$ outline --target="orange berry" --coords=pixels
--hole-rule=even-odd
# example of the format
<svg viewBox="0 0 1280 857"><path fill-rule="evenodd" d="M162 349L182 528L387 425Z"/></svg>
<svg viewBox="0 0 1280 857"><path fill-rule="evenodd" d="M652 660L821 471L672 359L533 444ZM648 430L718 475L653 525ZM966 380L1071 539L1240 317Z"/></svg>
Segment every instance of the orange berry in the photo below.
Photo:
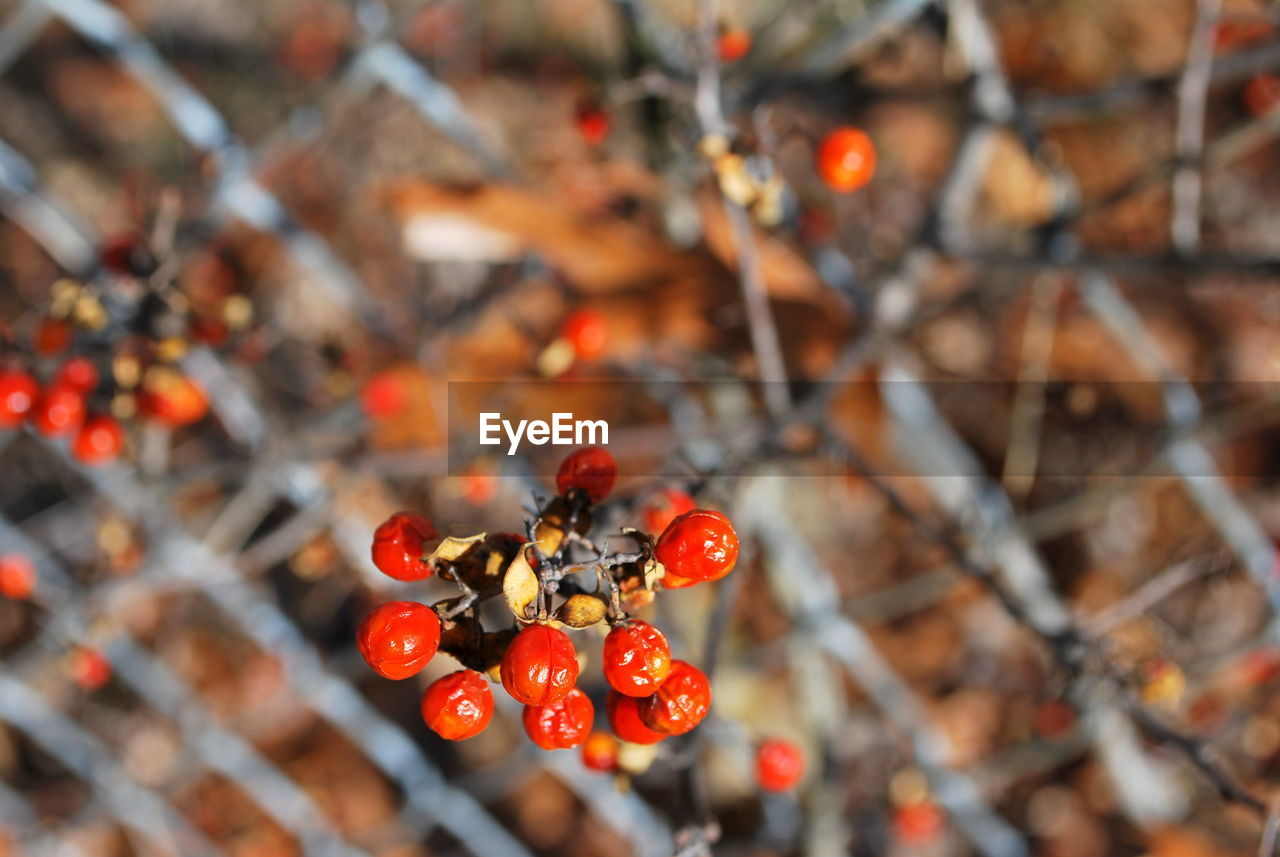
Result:
<svg viewBox="0 0 1280 857"><path fill-rule="evenodd" d="M544 750L569 749L579 746L586 738L592 726L594 711L591 701L580 689L573 687L563 699L549 704L525 707L522 719L526 733L535 744Z"/></svg>
<svg viewBox="0 0 1280 857"><path fill-rule="evenodd" d="M36 570L34 565L25 555L11 553L0 556L0 595L11 600L25 600L33 593L36 583Z"/></svg>
<svg viewBox="0 0 1280 857"><path fill-rule="evenodd" d="M431 684L424 692L421 703L421 713L426 725L443 738L456 741L473 737L484 730L492 718L494 703L487 682L475 671L463 669L447 675Z"/></svg>
<svg viewBox="0 0 1280 857"><path fill-rule="evenodd" d="M862 129L847 126L834 129L822 140L817 153L818 174L831 189L841 193L849 193L866 185L874 174L876 163L876 151L870 138Z"/></svg>
<svg viewBox="0 0 1280 857"><path fill-rule="evenodd" d="M500 669L503 686L512 697L525 705L544 706L563 700L573 689L579 673L579 668L573 644L565 633L547 625L535 624L526 627L512 640L503 656Z"/></svg>
<svg viewBox="0 0 1280 857"><path fill-rule="evenodd" d="M804 755L799 746L788 740L777 738L772 738L761 742L756 750L755 763L757 781L764 791L779 792L787 791L795 787L804 774Z"/></svg>
<svg viewBox="0 0 1280 857"><path fill-rule="evenodd" d="M611 772L617 768L619 747L617 739L613 736L605 732L593 732L587 738L582 747L581 753L584 766L592 770L603 772Z"/></svg>

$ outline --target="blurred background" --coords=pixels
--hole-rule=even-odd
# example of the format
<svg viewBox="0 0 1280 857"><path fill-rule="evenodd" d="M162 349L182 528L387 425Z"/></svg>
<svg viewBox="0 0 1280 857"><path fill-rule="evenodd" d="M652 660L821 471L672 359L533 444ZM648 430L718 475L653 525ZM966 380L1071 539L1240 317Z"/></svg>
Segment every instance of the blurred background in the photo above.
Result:
<svg viewBox="0 0 1280 857"><path fill-rule="evenodd" d="M1280 5L1257 0L319 0L0 0L0 854L452 857L776 855L1270 855L1280 772L1280 583L1273 540L1280 534ZM466 415L487 408L608 418L622 478L595 531L637 526L673 488L730 515L744 546L737 570L721 583L665 593L645 615L714 680L714 714L697 731L616 777L586 770L577 751L538 751L520 733L518 708L501 694L494 727L463 744L440 741L418 717L421 687L454 667L439 657L420 679L386 682L366 668L352 642L360 617L381 600L449 595L439 582L396 584L369 562L372 529L398 508L423 513L450 535L523 530L535 495L548 496L561 452L510 456L477 445ZM863 129L874 147L875 174L850 193L824 183L820 144L840 126ZM808 763L796 789L770 794L756 782L754 750L768 736L796 742ZM600 703L604 687L592 641L582 684Z"/></svg>

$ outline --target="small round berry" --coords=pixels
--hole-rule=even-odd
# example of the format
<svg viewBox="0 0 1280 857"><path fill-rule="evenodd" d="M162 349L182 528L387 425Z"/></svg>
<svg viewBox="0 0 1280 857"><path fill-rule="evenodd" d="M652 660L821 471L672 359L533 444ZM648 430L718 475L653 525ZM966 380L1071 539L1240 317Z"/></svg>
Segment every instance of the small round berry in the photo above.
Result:
<svg viewBox="0 0 1280 857"><path fill-rule="evenodd" d="M18 427L31 410L39 394L39 388L35 379L25 371L9 368L0 371L0 428L12 429Z"/></svg>
<svg viewBox="0 0 1280 857"><path fill-rule="evenodd" d="M654 557L664 565L669 576L695 581L711 581L720 579L732 570L738 557L739 543L733 527L723 514L712 510L696 509L676 517L663 531L654 548Z"/></svg>
<svg viewBox="0 0 1280 857"><path fill-rule="evenodd" d="M662 632L648 623L640 620L631 620L612 629L603 643L603 671L606 679L612 688L626 696L645 697L654 693L667 677L671 669L670 645Z"/></svg>
<svg viewBox="0 0 1280 857"><path fill-rule="evenodd" d="M782 792L790 790L795 787L804 774L804 755L799 746L788 740L777 738L770 738L761 742L756 750L755 763L757 782L763 790L773 792Z"/></svg>
<svg viewBox="0 0 1280 857"><path fill-rule="evenodd" d="M526 706L523 713L523 723L526 733L535 745L545 750L570 749L579 746L586 738L592 726L594 715L593 705L585 693L574 686L564 698L556 702L537 706Z"/></svg>
<svg viewBox="0 0 1280 857"><path fill-rule="evenodd" d="M669 676L653 695L637 701L637 711L642 722L652 730L663 734L678 735L686 733L698 725L709 712L711 703L711 690L709 681L703 672L685 661L675 660L672 664Z"/></svg>
<svg viewBox="0 0 1280 857"><path fill-rule="evenodd" d="M409 399L405 378L401 372L393 370L387 370L375 374L367 380L360 394L360 404L368 418L375 421L390 420L403 412L407 406Z"/></svg>
<svg viewBox="0 0 1280 857"><path fill-rule="evenodd" d="M66 320L46 318L40 321L33 334L33 348L39 355L48 356L63 352L69 347L73 332L70 324Z"/></svg>
<svg viewBox="0 0 1280 857"><path fill-rule="evenodd" d="M94 414L85 419L72 444L73 455L85 465L99 465L107 463L117 458L124 446L124 432L119 422L112 416L105 414Z"/></svg>
<svg viewBox="0 0 1280 857"><path fill-rule="evenodd" d="M600 447L585 447L570 454L562 463L557 473L556 484L559 492L564 495L571 489L576 488L584 492L592 502L599 502L605 498L613 488L617 474L617 465L612 455L606 450Z"/></svg>
<svg viewBox="0 0 1280 857"><path fill-rule="evenodd" d="M398 680L410 677L422 670L437 652L441 635L441 623L435 611L426 605L410 601L391 601L377 606L365 618L358 629L357 642L361 654L372 669L385 678Z"/></svg>
<svg viewBox="0 0 1280 857"><path fill-rule="evenodd" d="M898 839L905 843L913 845L922 845L932 840L942 828L945 823L945 816L939 807L932 801L926 800L900 807L894 811L893 828Z"/></svg>
<svg viewBox="0 0 1280 857"><path fill-rule="evenodd" d="M586 361L598 360L605 352L608 340L608 324L600 313L593 310L584 309L573 312L565 321L562 327L561 335L571 344L578 359Z"/></svg>
<svg viewBox="0 0 1280 857"><path fill-rule="evenodd" d="M95 691L106 685L112 674L112 668L108 659L97 650L86 648L81 648L74 653L71 665L72 677L76 684L86 691Z"/></svg>
<svg viewBox="0 0 1280 857"><path fill-rule="evenodd" d="M607 113L594 101L587 100L579 103L575 111L575 125L582 140L589 146L599 146L608 138L611 128L611 121Z"/></svg>
<svg viewBox="0 0 1280 857"><path fill-rule="evenodd" d="M0 596L16 601L27 599L35 589L36 581L36 570L34 565L25 555L11 553L0 556Z"/></svg>
<svg viewBox="0 0 1280 857"><path fill-rule="evenodd" d="M90 394L97 388L99 380L98 370L92 361L84 357L75 357L68 360L59 368L53 383L67 386L83 394Z"/></svg>
<svg viewBox="0 0 1280 857"><path fill-rule="evenodd" d="M438 538L438 532L430 520L423 516L409 512L397 512L375 529L372 547L372 562L385 574L400 581L413 581L427 579L433 572L431 566L422 559L425 543Z"/></svg>
<svg viewBox="0 0 1280 857"><path fill-rule="evenodd" d="M689 494L678 488L672 487L663 487L646 501L642 514L646 529L649 533L661 533L677 517L696 508L695 502Z"/></svg>
<svg viewBox="0 0 1280 857"><path fill-rule="evenodd" d="M503 686L512 697L525 705L544 706L563 700L573 689L579 673L579 667L573 643L565 633L548 625L534 624L525 628L512 640L503 656L500 669Z"/></svg>
<svg viewBox="0 0 1280 857"><path fill-rule="evenodd" d="M139 411L146 416L171 428L179 428L196 422L203 418L208 410L208 400L201 387L185 375L166 368L149 370L146 374L138 398Z"/></svg>
<svg viewBox="0 0 1280 857"><path fill-rule="evenodd" d="M1260 74L1251 79L1246 85L1243 92L1245 104L1251 114L1257 117L1267 115L1280 105L1280 76L1272 74Z"/></svg>
<svg viewBox="0 0 1280 857"><path fill-rule="evenodd" d="M463 669L442 677L427 687L421 700L421 713L425 724L443 738L456 741L473 737L483 731L489 723L493 713L494 703L487 683L477 672Z"/></svg>
<svg viewBox="0 0 1280 857"><path fill-rule="evenodd" d="M752 48L752 37L750 32L744 29L732 29L724 32L717 38L717 54L721 63L733 63L745 57Z"/></svg>
<svg viewBox="0 0 1280 857"><path fill-rule="evenodd" d="M83 395L70 387L55 385L43 390L29 414L29 420L36 430L47 437L57 437L69 433L79 425L85 416L85 404Z"/></svg>
<svg viewBox="0 0 1280 857"><path fill-rule="evenodd" d="M667 736L651 729L641 720L638 710L639 699L623 695L611 690L606 697L606 716L614 733L619 739L635 744L648 745L664 740Z"/></svg>
<svg viewBox="0 0 1280 857"><path fill-rule="evenodd" d="M841 193L852 192L866 185L874 174L876 163L875 148L869 136L860 129L846 126L835 129L822 140L817 153L818 171L824 182L832 189Z"/></svg>
<svg viewBox="0 0 1280 857"><path fill-rule="evenodd" d="M617 738L605 732L593 732L587 738L582 747L581 753L584 766L591 770L603 772L611 772L617 769L619 748Z"/></svg>

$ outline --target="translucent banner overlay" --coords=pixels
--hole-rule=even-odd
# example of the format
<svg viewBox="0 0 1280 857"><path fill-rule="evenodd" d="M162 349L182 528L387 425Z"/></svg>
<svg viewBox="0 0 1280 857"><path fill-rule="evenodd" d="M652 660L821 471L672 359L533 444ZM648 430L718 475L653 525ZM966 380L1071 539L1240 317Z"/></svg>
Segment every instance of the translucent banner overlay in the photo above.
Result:
<svg viewBox="0 0 1280 857"><path fill-rule="evenodd" d="M1255 382L1171 386L1148 382L1057 381L1036 385L991 381L863 381L826 386L793 386L787 390L792 406L780 420L769 419L761 385L734 381L505 381L450 381L448 385L448 465L451 476L484 471L552 478L566 454L583 445L601 446L613 453L621 476L682 478L697 474L989 476L996 477L1082 479L1217 475L1265 479L1280 476L1280 384Z"/></svg>

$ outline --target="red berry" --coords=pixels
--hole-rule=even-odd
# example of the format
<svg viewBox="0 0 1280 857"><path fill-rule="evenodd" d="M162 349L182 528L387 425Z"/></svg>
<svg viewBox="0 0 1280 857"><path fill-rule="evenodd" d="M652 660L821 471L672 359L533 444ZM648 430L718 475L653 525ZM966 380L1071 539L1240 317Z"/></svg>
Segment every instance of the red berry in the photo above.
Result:
<svg viewBox="0 0 1280 857"><path fill-rule="evenodd" d="M669 575L693 581L713 581L721 578L732 570L738 557L739 543L733 527L723 514L710 510L696 509L679 516L663 531L654 548L654 557L664 565Z"/></svg>
<svg viewBox="0 0 1280 857"><path fill-rule="evenodd" d="M55 385L44 390L36 402L29 415L29 419L34 428L46 437L56 437L64 435L75 429L85 417L85 404L83 395L70 387Z"/></svg>
<svg viewBox="0 0 1280 857"><path fill-rule="evenodd" d="M749 31L740 29L726 31L720 35L717 41L717 53L721 63L732 63L746 56L752 46L752 37Z"/></svg>
<svg viewBox="0 0 1280 857"><path fill-rule="evenodd" d="M581 360L588 361L597 360L604 354L608 340L608 324L599 312L584 309L573 312L564 322L561 335L571 344L577 357Z"/></svg>
<svg viewBox="0 0 1280 857"><path fill-rule="evenodd" d="M643 510L643 518L647 532L660 533L677 517L696 508L695 502L689 494L675 487L664 487L647 500Z"/></svg>
<svg viewBox="0 0 1280 857"><path fill-rule="evenodd" d="M1261 74L1251 79L1246 85L1243 92L1244 99L1246 106L1253 115L1260 117L1269 113L1280 104L1280 77L1272 74Z"/></svg>
<svg viewBox="0 0 1280 857"><path fill-rule="evenodd" d="M66 350L70 344L73 332L69 323L60 319L42 319L38 325L33 335L33 347L37 354L47 356L60 353Z"/></svg>
<svg viewBox="0 0 1280 857"><path fill-rule="evenodd" d="M824 182L833 190L843 193L855 191L868 183L874 173L876 164L875 148L869 136L858 128L845 126L833 130L822 140L817 153L818 171Z"/></svg>
<svg viewBox="0 0 1280 857"><path fill-rule="evenodd" d="M545 750L570 749L582 744L591 729L594 715L593 705L585 693L574 686L564 698L556 702L537 706L526 706L523 713L523 723L526 733L537 746Z"/></svg>
<svg viewBox="0 0 1280 857"><path fill-rule="evenodd" d="M421 704L421 713L426 725L443 738L456 741L473 737L483 731L489 723L493 713L494 703L487 682L475 671L463 669L445 676L432 683L424 692Z"/></svg>
<svg viewBox="0 0 1280 857"><path fill-rule="evenodd" d="M755 764L757 781L764 791L783 792L794 788L803 776L804 770L804 756L802 750L793 742L778 738L772 738L761 742L756 751Z"/></svg>
<svg viewBox="0 0 1280 857"><path fill-rule="evenodd" d="M585 447L570 454L562 463L557 473L556 482L558 491L564 495L573 487L583 491L592 502L598 502L604 499L612 489L616 480L617 466L613 456L606 450L600 447Z"/></svg>
<svg viewBox="0 0 1280 857"><path fill-rule="evenodd" d="M202 388L191 379L180 373L166 369L158 371L147 371L138 398L138 406L141 413L170 428L179 428L199 421L208 412L208 401Z"/></svg>
<svg viewBox="0 0 1280 857"><path fill-rule="evenodd" d="M606 679L612 688L626 696L645 697L654 693L667 677L672 667L668 641L659 629L641 620L631 620L614 628L607 636L603 645L603 671Z"/></svg>
<svg viewBox="0 0 1280 857"><path fill-rule="evenodd" d="M409 397L404 376L401 372L394 370L387 370L374 375L367 380L360 394L360 403L367 416L374 421L388 420L397 416L407 407Z"/></svg>
<svg viewBox="0 0 1280 857"><path fill-rule="evenodd" d="M12 429L18 427L32 408L39 393L39 388L35 379L27 372L16 369L0 369L0 428Z"/></svg>
<svg viewBox="0 0 1280 857"><path fill-rule="evenodd" d="M118 457L124 445L124 433L120 424L114 417L104 414L95 414L88 417L83 423L72 444L72 451L75 457L88 466L108 463Z"/></svg>
<svg viewBox="0 0 1280 857"><path fill-rule="evenodd" d="M25 555L11 553L0 556L0 595L11 600L26 600L35 589L36 579L36 570L34 565Z"/></svg>
<svg viewBox="0 0 1280 857"><path fill-rule="evenodd" d="M578 676L579 668L573 644L564 632L546 625L535 624L524 628L510 643L501 661L501 678L504 687L513 698L527 706L544 706L563 700L573 688Z"/></svg>
<svg viewBox="0 0 1280 857"><path fill-rule="evenodd" d="M410 677L422 670L437 652L441 635L441 623L435 611L426 605L410 601L391 601L377 606L364 619L357 633L358 648L366 661L373 670L385 678L398 680Z"/></svg>
<svg viewBox="0 0 1280 857"><path fill-rule="evenodd" d="M895 812L893 820L894 831L899 839L905 843L916 845L927 843L935 837L945 822L945 816L935 803L929 800L926 800L898 808Z"/></svg>
<svg viewBox="0 0 1280 857"><path fill-rule="evenodd" d="M676 735L687 733L699 724L710 710L711 698L710 684L705 674L689 663L676 659L672 664L669 676L653 695L637 701L637 711L642 722L652 730L663 734Z"/></svg>
<svg viewBox="0 0 1280 857"><path fill-rule="evenodd" d="M583 744L581 753L584 766L592 770L604 772L611 772L617 768L619 748L617 738L605 732L592 732Z"/></svg>
<svg viewBox="0 0 1280 857"><path fill-rule="evenodd" d="M375 530L372 548L372 561L385 574L400 581L414 581L428 578L433 572L431 566L422 559L425 543L438 538L438 533L433 524L423 516L409 512L399 512L391 516Z"/></svg>
<svg viewBox="0 0 1280 857"><path fill-rule="evenodd" d="M73 679L78 686L87 691L94 691L106 685L112 674L111 663L99 652L93 649L81 648L74 653L71 668Z"/></svg>
<svg viewBox="0 0 1280 857"><path fill-rule="evenodd" d="M611 127L611 122L609 117L598 104L592 101L584 101L579 104L575 112L575 122L578 132L585 143L590 146L597 146L603 143L610 133Z"/></svg>
<svg viewBox="0 0 1280 857"><path fill-rule="evenodd" d="M99 373L92 361L83 357L74 357L62 364L55 377L55 384L67 386L83 394L90 394L97 388L99 380Z"/></svg>
<svg viewBox="0 0 1280 857"><path fill-rule="evenodd" d="M1074 709L1065 702L1058 700L1049 700L1040 704L1035 711L1034 718L1035 729L1043 738L1054 739L1063 736L1073 727L1076 718Z"/></svg>
<svg viewBox="0 0 1280 857"><path fill-rule="evenodd" d="M648 745L664 740L667 736L651 729L641 720L638 710L639 699L623 695L611 690L606 697L606 715L615 734L621 740L636 744Z"/></svg>

